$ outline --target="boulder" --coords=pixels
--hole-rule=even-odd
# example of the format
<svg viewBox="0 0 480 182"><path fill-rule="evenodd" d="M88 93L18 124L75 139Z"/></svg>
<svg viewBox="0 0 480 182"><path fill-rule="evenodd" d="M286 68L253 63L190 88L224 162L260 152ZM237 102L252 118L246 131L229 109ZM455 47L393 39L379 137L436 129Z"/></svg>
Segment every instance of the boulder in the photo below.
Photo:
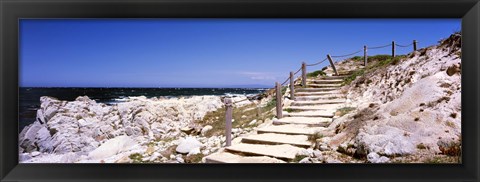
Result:
<svg viewBox="0 0 480 182"><path fill-rule="evenodd" d="M372 163L385 163L389 161L390 159L384 156L381 156L374 152L372 152L367 155L367 160Z"/></svg>
<svg viewBox="0 0 480 182"><path fill-rule="evenodd" d="M40 155L41 153L37 151L35 151L30 154L32 157L36 157Z"/></svg>
<svg viewBox="0 0 480 182"><path fill-rule="evenodd" d="M50 135L50 131L45 127L41 127L37 132L37 135L35 140L38 141L37 144L39 148L39 151L49 153L53 151L52 138Z"/></svg>
<svg viewBox="0 0 480 182"><path fill-rule="evenodd" d="M311 162L309 157L306 157L304 158L303 159L298 162L300 163L313 163Z"/></svg>
<svg viewBox="0 0 480 182"><path fill-rule="evenodd" d="M201 143L196 139L192 137L186 137L185 139L181 139L178 146L176 148L176 152L180 153L187 154L191 151L196 148L198 148L202 146L202 143Z"/></svg>
<svg viewBox="0 0 480 182"><path fill-rule="evenodd" d="M122 152L127 151L137 144L137 142L129 137L130 136L118 136L118 137L111 139L107 141L99 147L88 154L88 157L92 159L98 160L107 158L114 155L118 154Z"/></svg>
<svg viewBox="0 0 480 182"><path fill-rule="evenodd" d="M37 146L33 143L36 141L37 134L39 130L43 127L40 123L40 122L37 121L32 124L24 128L20 134L19 139L19 146L23 148L25 152L30 152L36 150L37 150Z"/></svg>
<svg viewBox="0 0 480 182"><path fill-rule="evenodd" d="M206 125L206 126L202 128L201 133L203 135L207 134L206 133L212 129L214 128L210 125Z"/></svg>
<svg viewBox="0 0 480 182"><path fill-rule="evenodd" d="M366 155L373 152L383 155L408 155L416 152L415 145L411 139L404 135L404 131L398 128L390 126L384 125L379 126L369 127L364 127L365 132L360 132L356 137L357 149L357 153L361 155Z"/></svg>
<svg viewBox="0 0 480 182"><path fill-rule="evenodd" d="M184 159L181 157L176 157L176 161L179 163L185 163Z"/></svg>
<svg viewBox="0 0 480 182"><path fill-rule="evenodd" d="M194 130L194 128L192 127L184 127L180 129L183 133L186 133L187 135L191 134Z"/></svg>
<svg viewBox="0 0 480 182"><path fill-rule="evenodd" d="M188 152L187 156L194 155L202 153L201 152L199 147L195 148L189 151L189 154Z"/></svg>
<svg viewBox="0 0 480 182"><path fill-rule="evenodd" d="M23 154L19 154L19 161L20 163L28 160L32 159L32 158L29 153L21 153Z"/></svg>

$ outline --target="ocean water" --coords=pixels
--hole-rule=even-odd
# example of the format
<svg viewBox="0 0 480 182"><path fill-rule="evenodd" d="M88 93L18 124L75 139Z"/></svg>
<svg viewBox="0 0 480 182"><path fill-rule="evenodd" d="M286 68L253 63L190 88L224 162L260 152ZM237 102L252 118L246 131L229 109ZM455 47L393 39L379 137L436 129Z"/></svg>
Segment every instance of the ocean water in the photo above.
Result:
<svg viewBox="0 0 480 182"><path fill-rule="evenodd" d="M34 122L36 117L36 112L40 105L40 97L47 96L58 98L60 100L73 101L79 96L87 96L99 103L103 103L111 105L122 101L130 96L146 96L147 98L163 96L166 97L192 96L211 95L216 95L220 96L227 95L251 95L263 92L268 89L262 88L35 88L23 87L19 89L19 132L26 126Z"/></svg>

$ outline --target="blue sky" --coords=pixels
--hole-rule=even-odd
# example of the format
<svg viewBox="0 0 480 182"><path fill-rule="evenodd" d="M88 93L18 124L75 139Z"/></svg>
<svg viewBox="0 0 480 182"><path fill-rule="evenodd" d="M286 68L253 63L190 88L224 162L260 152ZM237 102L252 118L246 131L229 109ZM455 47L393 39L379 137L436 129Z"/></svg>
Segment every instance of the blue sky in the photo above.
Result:
<svg viewBox="0 0 480 182"><path fill-rule="evenodd" d="M34 19L25 19L20 21L20 63L19 78L21 87L232 87L250 85L258 85L273 86L275 81L282 82L288 77L290 71L296 71L300 66L302 61L314 63L324 59L326 54L339 55L350 53L362 49L364 44L371 47L389 44L393 39L399 44L410 44L414 39L418 40L420 48L436 44L441 39L447 37L455 31L461 30L461 19L241 19L64 19L52 19L48 20ZM390 54L390 47L369 51L369 55L382 54ZM409 53L413 48L397 48L399 54ZM321 69L326 63L313 67L308 67L309 71Z"/></svg>

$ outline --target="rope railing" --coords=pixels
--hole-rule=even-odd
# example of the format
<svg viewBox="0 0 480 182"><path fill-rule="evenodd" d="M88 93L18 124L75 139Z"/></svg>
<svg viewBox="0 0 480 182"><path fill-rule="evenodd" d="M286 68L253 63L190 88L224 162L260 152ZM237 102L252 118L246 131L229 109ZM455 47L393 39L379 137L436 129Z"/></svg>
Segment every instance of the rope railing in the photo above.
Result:
<svg viewBox="0 0 480 182"><path fill-rule="evenodd" d="M380 49L392 46L392 57L395 57L395 46L402 47L408 47L413 45L413 50L416 51L418 42L415 39L413 42L407 45L398 44L393 41L388 44L380 46L368 47L366 46L362 49L349 54L341 55L332 55L328 54L326 58L321 61L315 63L309 64L303 62L301 67L295 72L290 72L290 76L286 80L280 84L281 83L276 82L274 87L267 90L274 89L276 100L276 117L279 119L283 117L282 104L282 100L283 96L281 91L285 84L287 84L290 80L290 99L294 100L294 82L297 78L301 77L301 85L306 88L306 82L307 78L306 74L307 72L306 67L315 66L329 60L331 66L336 76L338 74L334 64L340 60L335 61L335 60L331 58L340 58L352 56L361 52L364 51L364 66L367 66L367 60L368 58L367 53L367 49ZM233 106L239 103L257 98L258 100L258 96L262 94L261 92L255 96L248 98L250 97L233 102L231 97L229 97L224 100L226 108L226 147L231 145L232 113ZM301 72L302 76L297 77L294 76ZM258 105L256 105L256 106L258 110Z"/></svg>
<svg viewBox="0 0 480 182"><path fill-rule="evenodd" d="M300 72L302 68L300 68L293 74L295 75Z"/></svg>
<svg viewBox="0 0 480 182"><path fill-rule="evenodd" d="M405 45L395 44L396 46L403 47L408 47L413 45L415 43L410 43L412 44Z"/></svg>
<svg viewBox="0 0 480 182"><path fill-rule="evenodd" d="M291 78L287 78L281 85L283 85L287 83L290 79Z"/></svg>
<svg viewBox="0 0 480 182"><path fill-rule="evenodd" d="M325 58L325 59L316 63L310 64L306 64L306 66L315 66L320 64L327 60L327 58ZM299 72L301 69L300 67L300 69Z"/></svg>
<svg viewBox="0 0 480 182"><path fill-rule="evenodd" d="M391 46L392 44L391 43L383 46L369 47L369 49L379 49Z"/></svg>
<svg viewBox="0 0 480 182"><path fill-rule="evenodd" d="M332 55L331 57L334 58L339 58L351 56L361 52L362 51L364 50L362 49L360 50L359 50L355 52L349 54L337 56Z"/></svg>

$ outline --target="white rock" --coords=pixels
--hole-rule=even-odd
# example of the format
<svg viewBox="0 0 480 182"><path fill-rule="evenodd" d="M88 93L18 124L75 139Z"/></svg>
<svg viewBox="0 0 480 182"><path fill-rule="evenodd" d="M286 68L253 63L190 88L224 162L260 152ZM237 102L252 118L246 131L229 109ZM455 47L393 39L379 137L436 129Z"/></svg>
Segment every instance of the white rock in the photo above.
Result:
<svg viewBox="0 0 480 182"><path fill-rule="evenodd" d="M154 161L160 157L162 155L160 153L156 152L154 152L149 159L149 161L153 162Z"/></svg>
<svg viewBox="0 0 480 182"><path fill-rule="evenodd" d="M196 148L198 148L202 146L202 144L196 139L192 137L188 137L184 139L182 139L180 140L180 144L176 147L176 151L179 153L187 154L192 150Z"/></svg>
<svg viewBox="0 0 480 182"><path fill-rule="evenodd" d="M88 154L89 158L94 159L103 159L120 153L121 152L127 151L137 144L137 142L129 137L130 136L118 136L118 137L111 139L104 143L99 147Z"/></svg>
<svg viewBox="0 0 480 182"><path fill-rule="evenodd" d="M63 163L73 163L79 160L79 155L73 152L69 152L71 153L64 154L61 158L60 161Z"/></svg>
<svg viewBox="0 0 480 182"><path fill-rule="evenodd" d="M31 153L30 156L35 157L40 155L41 153L42 152L35 151Z"/></svg>
<svg viewBox="0 0 480 182"><path fill-rule="evenodd" d="M258 121L255 119L251 121L248 125L253 125Z"/></svg>
<svg viewBox="0 0 480 182"><path fill-rule="evenodd" d="M82 154L88 154L101 147L100 144L104 143L110 138L115 138L119 136L128 135L139 144L145 145L151 139L174 138L178 138L180 134L179 128L187 126L194 119L200 119L204 117L206 113L217 110L223 106L219 96L194 96L183 99L148 99L145 97L133 97L124 102L119 103L113 106L97 103L87 97L79 97L74 101L60 101L54 98L48 97L40 97L41 105L37 113L36 121L22 130L19 135L19 150L27 153L35 151L45 152L57 154L67 154L71 152ZM50 160L60 162L60 157L56 160ZM87 159L91 161L98 161L91 159Z"/></svg>
<svg viewBox="0 0 480 182"><path fill-rule="evenodd" d="M19 154L19 162L27 161L28 160L32 159L32 157L27 153L23 153Z"/></svg>
<svg viewBox="0 0 480 182"><path fill-rule="evenodd" d="M207 155L211 153L210 152L209 150L203 150L202 153L203 155Z"/></svg>
<svg viewBox="0 0 480 182"><path fill-rule="evenodd" d="M312 163L309 158L310 157L307 157L303 158L303 159L298 162L300 163Z"/></svg>
<svg viewBox="0 0 480 182"><path fill-rule="evenodd" d="M343 162L336 159L327 158L325 161L327 163L343 163Z"/></svg>
<svg viewBox="0 0 480 182"><path fill-rule="evenodd" d="M320 145L319 150L322 151L326 151L330 150L328 146L324 144L322 145Z"/></svg>
<svg viewBox="0 0 480 182"><path fill-rule="evenodd" d="M178 157L177 156L176 161L180 163L184 163L185 162L183 158L182 157Z"/></svg>
<svg viewBox="0 0 480 182"><path fill-rule="evenodd" d="M317 150L316 150L314 151L313 152L313 157L319 158L323 156L321 151Z"/></svg>
<svg viewBox="0 0 480 182"><path fill-rule="evenodd" d="M367 155L367 160L372 163L385 163L389 161L390 159L384 156L381 156L374 152L372 152Z"/></svg>
<svg viewBox="0 0 480 182"><path fill-rule="evenodd" d="M203 135L204 135L213 128L211 125L206 125L206 126L202 128L201 133Z"/></svg>
<svg viewBox="0 0 480 182"><path fill-rule="evenodd" d="M194 155L201 153L200 148L198 147L196 148L195 148L189 151L189 154L188 152L187 156Z"/></svg>
<svg viewBox="0 0 480 182"><path fill-rule="evenodd" d="M306 149L302 149L298 151L297 155L306 156L310 156L310 154L308 150Z"/></svg>
<svg viewBox="0 0 480 182"><path fill-rule="evenodd" d="M308 156L313 157L314 155L314 150L312 148L308 148L307 150Z"/></svg>

